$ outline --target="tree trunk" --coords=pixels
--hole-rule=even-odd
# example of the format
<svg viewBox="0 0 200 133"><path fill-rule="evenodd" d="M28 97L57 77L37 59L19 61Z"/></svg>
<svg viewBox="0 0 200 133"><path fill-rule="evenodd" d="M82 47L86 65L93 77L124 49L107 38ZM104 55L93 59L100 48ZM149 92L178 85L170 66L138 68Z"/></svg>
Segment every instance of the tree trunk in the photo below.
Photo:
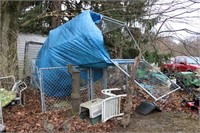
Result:
<svg viewBox="0 0 200 133"><path fill-rule="evenodd" d="M3 1L5 2L1 3L1 28L0 52L0 76L12 75L17 76L18 71L17 66L17 45L18 27L18 13L17 9L18 5L20 2L14 1L16 2L7 1Z"/></svg>
<svg viewBox="0 0 200 133"><path fill-rule="evenodd" d="M53 29L59 26L60 26L61 22L61 18L59 17L53 16L51 20L51 29ZM58 1L52 1L52 7L51 11L56 11L57 12L61 11L61 0L56 0Z"/></svg>
<svg viewBox="0 0 200 133"><path fill-rule="evenodd" d="M136 84L134 80L135 80L136 72L138 66L140 62L142 54L140 53L135 59L134 65L132 65L131 74L129 80L129 85L127 89L127 95L124 107L124 113L121 123L121 124L125 129L128 125L129 127L130 122L130 118L132 113L132 99L133 93L137 85Z"/></svg>

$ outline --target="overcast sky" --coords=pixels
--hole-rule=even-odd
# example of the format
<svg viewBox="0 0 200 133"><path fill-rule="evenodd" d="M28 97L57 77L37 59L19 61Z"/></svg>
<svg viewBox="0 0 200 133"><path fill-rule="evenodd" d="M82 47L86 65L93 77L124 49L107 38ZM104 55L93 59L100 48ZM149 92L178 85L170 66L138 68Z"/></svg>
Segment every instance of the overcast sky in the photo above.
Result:
<svg viewBox="0 0 200 133"><path fill-rule="evenodd" d="M198 1L199 3L193 4L192 6L192 2L189 2L189 0L174 0L175 2L170 4L170 1L173 1L171 0L160 0L159 4L162 3L168 3L168 4L160 6L160 5L153 7L157 10L152 10L155 12L161 12L165 10L166 10L164 14L162 15L166 16L161 19L164 20L173 16L178 15L178 16L175 17L177 18L172 18L166 21L161 30L162 31L166 30L168 28L176 30L188 28L186 29L191 30L196 32L200 32L200 5L200 0ZM176 34L178 34L179 37L184 38L192 35L187 33L188 32L181 31L180 32L176 32ZM162 23L160 23L156 26L156 30L157 29L160 27ZM174 34L170 33L170 35L176 35ZM183 15L179 15L177 14L181 14ZM195 11L193 12L190 11ZM185 3L182 3L183 2ZM175 6L172 6L173 5ZM169 13L166 13L167 12Z"/></svg>
<svg viewBox="0 0 200 133"><path fill-rule="evenodd" d="M161 31L164 31L170 29L176 30L185 29L191 30L196 32L200 32L200 0L158 0L157 5L152 8L151 10L154 15L155 12L155 14L163 12L162 18L161 21L163 21L167 18L169 18L164 24L161 29ZM183 39L192 35L184 31L179 31L175 33L163 33L166 35L176 36L177 35ZM155 28L157 31L162 24L162 23L159 23ZM190 1L195 1L198 3L194 4ZM171 18L170 17L174 16L177 15L176 17ZM78 2L80 2L80 0L75 0ZM178 15L178 14L182 14L183 15ZM194 10L193 11L193 12L190 11ZM156 16L157 15L153 16L156 17Z"/></svg>

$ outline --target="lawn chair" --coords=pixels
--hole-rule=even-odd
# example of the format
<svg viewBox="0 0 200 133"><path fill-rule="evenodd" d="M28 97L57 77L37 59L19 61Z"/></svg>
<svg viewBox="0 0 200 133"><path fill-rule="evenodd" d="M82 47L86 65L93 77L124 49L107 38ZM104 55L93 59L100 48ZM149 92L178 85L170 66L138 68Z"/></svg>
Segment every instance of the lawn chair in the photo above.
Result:
<svg viewBox="0 0 200 133"><path fill-rule="evenodd" d="M27 87L26 83L21 81L17 81L14 85L12 89L12 91L16 93L16 98L13 100L18 102L19 100L19 104L23 106L25 102L25 96L26 95L22 94L27 88Z"/></svg>
<svg viewBox="0 0 200 133"><path fill-rule="evenodd" d="M16 97L11 101L14 101L20 104L20 105L24 105L24 102L25 98L24 100L25 95L23 93L25 89L26 91L27 87L26 83L21 81L22 80L16 81L14 76L8 76L6 77L0 77L0 88L4 88L8 91L10 91L14 93L15 93Z"/></svg>
<svg viewBox="0 0 200 133"><path fill-rule="evenodd" d="M24 100L25 100L24 98L25 96L23 92L27 87L28 86L24 83L26 82L18 81L16 83L15 77L13 76L8 76L6 77L0 77L0 133L1 131L1 127L3 130L3 117L2 108L8 105L8 104L15 103L19 103L20 105L24 105Z"/></svg>

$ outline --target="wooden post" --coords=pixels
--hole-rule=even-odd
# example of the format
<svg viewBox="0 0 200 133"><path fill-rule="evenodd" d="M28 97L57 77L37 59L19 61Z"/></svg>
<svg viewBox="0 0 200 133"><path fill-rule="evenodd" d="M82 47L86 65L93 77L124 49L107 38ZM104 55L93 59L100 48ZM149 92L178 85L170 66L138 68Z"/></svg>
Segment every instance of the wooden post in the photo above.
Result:
<svg viewBox="0 0 200 133"><path fill-rule="evenodd" d="M68 66L68 71L70 74L72 78L72 92L71 96L72 100L71 104L72 106L72 113L75 114L79 112L80 100L80 71L76 69L73 69L73 67L70 63Z"/></svg>

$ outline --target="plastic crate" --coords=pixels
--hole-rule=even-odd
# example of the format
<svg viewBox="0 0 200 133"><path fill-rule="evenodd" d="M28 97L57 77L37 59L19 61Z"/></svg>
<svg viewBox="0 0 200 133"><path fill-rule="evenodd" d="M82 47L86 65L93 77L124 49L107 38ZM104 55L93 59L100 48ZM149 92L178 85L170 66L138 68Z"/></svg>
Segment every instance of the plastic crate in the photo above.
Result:
<svg viewBox="0 0 200 133"><path fill-rule="evenodd" d="M86 103L81 103L80 106L80 114L84 112L85 112L86 109L90 110L89 111L89 116L90 118L94 118L102 114L102 103L103 99L97 98L98 99L94 99L90 101L84 102Z"/></svg>

